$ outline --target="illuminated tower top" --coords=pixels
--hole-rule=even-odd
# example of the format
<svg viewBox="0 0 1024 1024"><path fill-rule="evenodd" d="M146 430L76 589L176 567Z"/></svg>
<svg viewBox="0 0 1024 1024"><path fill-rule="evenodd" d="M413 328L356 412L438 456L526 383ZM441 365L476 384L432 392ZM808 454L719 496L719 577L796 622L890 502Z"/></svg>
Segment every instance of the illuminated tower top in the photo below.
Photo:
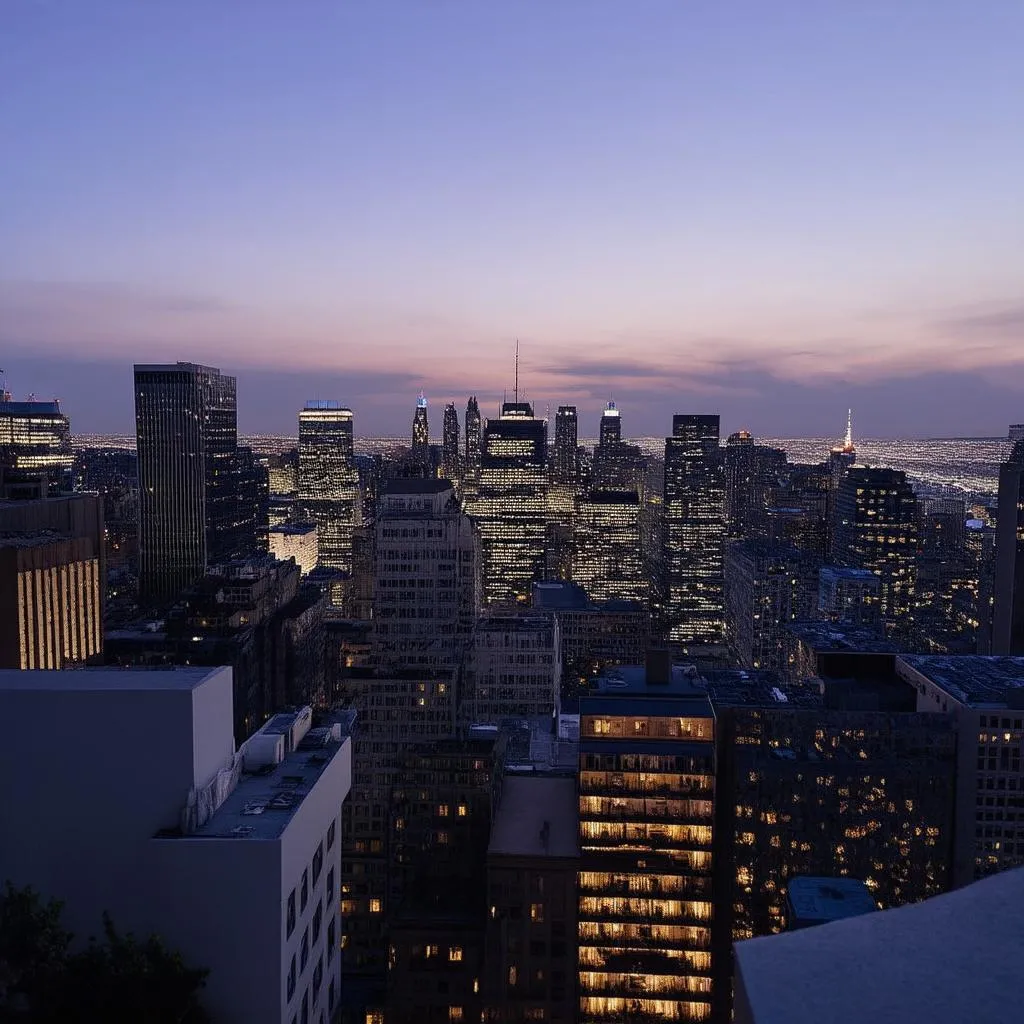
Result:
<svg viewBox="0 0 1024 1024"><path fill-rule="evenodd" d="M429 458L429 431L427 409L427 399L421 391L417 398L412 430L412 448L414 457L425 460Z"/></svg>
<svg viewBox="0 0 1024 1024"><path fill-rule="evenodd" d="M852 409L849 409L846 431L844 439L843 450L846 453L853 454L855 450L854 446L852 430Z"/></svg>

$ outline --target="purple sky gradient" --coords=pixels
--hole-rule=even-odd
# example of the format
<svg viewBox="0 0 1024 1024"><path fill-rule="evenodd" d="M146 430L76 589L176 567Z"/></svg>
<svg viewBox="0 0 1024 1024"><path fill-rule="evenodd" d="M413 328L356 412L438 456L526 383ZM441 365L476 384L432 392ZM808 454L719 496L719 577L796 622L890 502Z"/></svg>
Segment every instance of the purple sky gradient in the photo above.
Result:
<svg viewBox="0 0 1024 1024"><path fill-rule="evenodd" d="M15 393L60 394L79 431L131 429L131 362L197 358L239 375L242 428L290 432L304 397L336 397L355 408L359 433L406 433L421 386L436 408L477 392L487 413L511 380L514 337L522 341L522 380L538 407L574 401L593 422L607 397L623 405L628 433L665 434L673 411L722 411L725 427L747 426L759 434L837 434L850 403L864 432L880 435L998 434L1024 413L1024 6L1017 0L778 0L643 0L490 0L154 2L6 0L0 13L0 362Z"/></svg>

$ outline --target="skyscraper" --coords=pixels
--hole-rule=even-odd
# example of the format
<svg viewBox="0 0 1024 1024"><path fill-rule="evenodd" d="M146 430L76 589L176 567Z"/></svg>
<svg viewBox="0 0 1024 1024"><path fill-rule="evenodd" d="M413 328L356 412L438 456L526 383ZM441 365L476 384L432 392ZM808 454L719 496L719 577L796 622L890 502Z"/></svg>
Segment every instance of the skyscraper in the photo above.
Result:
<svg viewBox="0 0 1024 1024"><path fill-rule="evenodd" d="M67 416L61 412L59 401L35 401L33 397L23 402L12 401L8 391L0 390L0 470L13 477L46 477L46 484L41 493L53 495L72 491L72 471L74 460L71 444L70 424Z"/></svg>
<svg viewBox="0 0 1024 1024"><path fill-rule="evenodd" d="M610 400L602 415L599 430L599 444L603 446L622 442L621 429L621 420L619 412L614 402Z"/></svg>
<svg viewBox="0 0 1024 1024"><path fill-rule="evenodd" d="M759 539L732 542L726 549L724 562L725 604L727 635L741 667L781 671L785 658L785 628L788 623L812 617L817 595L817 565L811 557L794 548L773 544Z"/></svg>
<svg viewBox="0 0 1024 1024"><path fill-rule="evenodd" d="M786 455L782 450L756 444L749 433L743 431L729 435L724 452L725 492L727 529L730 537L744 538L752 536L761 521L771 488L778 483L779 477L786 464Z"/></svg>
<svg viewBox="0 0 1024 1024"><path fill-rule="evenodd" d="M903 472L887 468L852 466L841 479L836 496L836 519L833 543L833 556L837 564L871 570L881 578L881 615L890 622L906 624L912 609L915 586L918 526L917 499Z"/></svg>
<svg viewBox="0 0 1024 1024"><path fill-rule="evenodd" d="M1024 654L1024 440L1017 440L1014 445L1009 460L1000 466L997 521L995 588L994 596L992 654Z"/></svg>
<svg viewBox="0 0 1024 1024"><path fill-rule="evenodd" d="M298 475L299 503L304 515L317 524L319 560L321 566L347 571L352 569L352 533L359 516L359 499L358 476L353 457L353 415L351 410L334 401L309 401L299 415L299 452Z"/></svg>
<svg viewBox="0 0 1024 1024"><path fill-rule="evenodd" d="M635 601L647 605L650 589L641 551L639 496L636 491L614 490L591 490L580 499L576 525L573 565L573 580L584 587L591 600L601 602L609 600Z"/></svg>
<svg viewBox="0 0 1024 1024"><path fill-rule="evenodd" d="M425 395L421 392L417 398L412 430L412 458L414 462L422 466L426 472L431 463L427 401Z"/></svg>
<svg viewBox="0 0 1024 1024"><path fill-rule="evenodd" d="M144 599L156 602L169 601L202 576L208 563L241 556L251 549L254 538L245 536L246 525L253 521L240 509L237 434L236 380L217 369L185 362L135 366L135 400L140 497L139 522L140 593Z"/></svg>
<svg viewBox="0 0 1024 1024"><path fill-rule="evenodd" d="M577 482L579 469L578 456L578 421L576 406L559 406L556 414L555 425L554 464L552 468L552 483L573 485Z"/></svg>
<svg viewBox="0 0 1024 1024"><path fill-rule="evenodd" d="M104 515L103 499L97 495L77 494L35 501L0 503L0 667L22 669L60 669L68 665L85 663L103 651Z"/></svg>
<svg viewBox="0 0 1024 1024"><path fill-rule="evenodd" d="M465 436L464 471L466 479L474 483L478 481L482 454L482 443L481 420L477 398L473 396L468 399L465 417Z"/></svg>
<svg viewBox="0 0 1024 1024"><path fill-rule="evenodd" d="M719 446L719 417L715 415L675 415L673 419L673 435L666 440L663 517L663 558L665 615L668 639L682 644L721 643L724 634L723 547L725 527L724 489Z"/></svg>
<svg viewBox="0 0 1024 1024"><path fill-rule="evenodd" d="M708 699L695 676L669 664L666 651L647 664L618 669L598 681L580 703L579 1021L697 1021L709 1019L712 993L712 841L714 810L714 718Z"/></svg>
<svg viewBox="0 0 1024 1024"><path fill-rule="evenodd" d="M505 402L499 418L487 420L478 492L467 504L467 510L477 522L482 541L484 593L486 602L526 602L531 592L532 583L544 577L547 503L547 425L545 420L535 417L530 403Z"/></svg>
<svg viewBox="0 0 1024 1024"><path fill-rule="evenodd" d="M464 647L468 645L479 610L480 598L478 542L470 520L460 509L451 483L443 480L404 479L387 482L383 491L375 528L374 641L379 664L389 670L451 671L460 663Z"/></svg>
<svg viewBox="0 0 1024 1024"><path fill-rule="evenodd" d="M457 410L453 402L445 406L443 423L442 464L443 476L454 483L458 483L461 477L459 452L460 430Z"/></svg>
<svg viewBox="0 0 1024 1024"><path fill-rule="evenodd" d="M593 463L593 487L600 490L627 491L635 493L642 500L645 460L640 449L622 441L622 417L614 402L609 402L600 420L598 444L594 450Z"/></svg>

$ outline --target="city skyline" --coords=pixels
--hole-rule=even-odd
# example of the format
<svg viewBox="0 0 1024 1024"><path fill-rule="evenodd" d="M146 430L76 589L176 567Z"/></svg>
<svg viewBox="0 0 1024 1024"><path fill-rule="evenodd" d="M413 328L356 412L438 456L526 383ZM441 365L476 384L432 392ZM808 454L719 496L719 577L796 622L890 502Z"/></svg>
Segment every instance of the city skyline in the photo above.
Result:
<svg viewBox="0 0 1024 1024"><path fill-rule="evenodd" d="M745 426L762 435L831 435L838 411L852 405L875 436L994 435L1019 417L1024 398L1024 245L1019 198L1024 173L1018 52L1024 11L1013 3L789 4L781 8L654 3L642 11L618 4L308 6L299 11L261 3L209 14L196 3L139 6L107 1L72 9L19 1L5 8L0 45L8 96L0 124L19 152L0 172L0 215L9 243L0 257L0 353L13 391L63 397L81 433L130 429L130 364L188 359L218 366L239 378L241 430L286 433L307 398L334 398L352 407L366 434L404 434L407 405L421 389L439 405L477 393L486 417L512 385L514 338L522 342L522 384L536 409L574 403L588 420L611 398L631 410L633 434L657 436L678 410L720 413L724 430Z"/></svg>

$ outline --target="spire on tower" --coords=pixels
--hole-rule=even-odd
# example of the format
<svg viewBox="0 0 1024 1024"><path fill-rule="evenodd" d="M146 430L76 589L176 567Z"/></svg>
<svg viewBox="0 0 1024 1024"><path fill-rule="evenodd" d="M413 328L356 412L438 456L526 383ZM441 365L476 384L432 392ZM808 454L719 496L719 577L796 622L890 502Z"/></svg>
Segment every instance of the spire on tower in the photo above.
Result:
<svg viewBox="0 0 1024 1024"><path fill-rule="evenodd" d="M852 409L848 409L848 418L843 448L844 452L851 453L855 452L852 431Z"/></svg>
<svg viewBox="0 0 1024 1024"><path fill-rule="evenodd" d="M515 380L514 401L518 404L518 388L519 366L519 342L517 337L516 341L515 356Z"/></svg>

